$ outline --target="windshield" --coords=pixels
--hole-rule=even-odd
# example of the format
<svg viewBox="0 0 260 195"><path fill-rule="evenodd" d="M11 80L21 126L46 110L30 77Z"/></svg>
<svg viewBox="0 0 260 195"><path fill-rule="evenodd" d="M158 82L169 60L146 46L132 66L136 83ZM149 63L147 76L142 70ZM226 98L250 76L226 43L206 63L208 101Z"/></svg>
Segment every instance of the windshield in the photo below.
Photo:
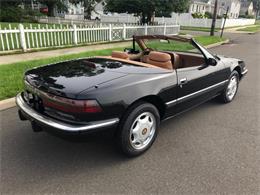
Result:
<svg viewBox="0 0 260 195"><path fill-rule="evenodd" d="M144 42L147 48L151 48L152 50L161 51L167 51L184 52L189 52L194 53L201 54L201 51L199 50L189 42L185 42L174 40L153 39L150 39L152 40L145 39Z"/></svg>

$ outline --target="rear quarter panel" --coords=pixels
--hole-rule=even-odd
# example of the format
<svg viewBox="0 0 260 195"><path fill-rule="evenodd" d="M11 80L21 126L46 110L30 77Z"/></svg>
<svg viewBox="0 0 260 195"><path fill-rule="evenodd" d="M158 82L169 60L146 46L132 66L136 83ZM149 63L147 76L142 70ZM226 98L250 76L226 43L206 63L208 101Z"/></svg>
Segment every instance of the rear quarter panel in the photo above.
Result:
<svg viewBox="0 0 260 195"><path fill-rule="evenodd" d="M172 99L176 99L177 93L177 78L176 73L174 70L173 72L161 74L134 74L100 85L87 90L79 94L78 97L80 99L95 99L99 102L104 111L97 116L98 119L105 119L115 117L122 117L127 108L135 102L142 98L153 95L158 97L164 102L171 101Z"/></svg>

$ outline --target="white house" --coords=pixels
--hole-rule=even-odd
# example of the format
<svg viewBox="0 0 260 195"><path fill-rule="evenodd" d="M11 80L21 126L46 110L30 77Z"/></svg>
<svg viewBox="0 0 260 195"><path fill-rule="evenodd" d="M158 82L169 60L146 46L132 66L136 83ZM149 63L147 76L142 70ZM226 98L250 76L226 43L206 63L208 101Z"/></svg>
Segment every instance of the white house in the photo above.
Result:
<svg viewBox="0 0 260 195"><path fill-rule="evenodd" d="M247 15L251 16L255 14L254 11L254 9L253 2L248 0L241 0L241 4L240 15Z"/></svg>
<svg viewBox="0 0 260 195"><path fill-rule="evenodd" d="M228 17L231 18L238 18L240 10L241 5L240 0L218 0L218 5L217 14L221 16L223 16L226 12L227 8L229 7ZM215 0L192 0L189 9L189 13L198 13L205 14L205 12L213 13L214 11L215 4Z"/></svg>
<svg viewBox="0 0 260 195"><path fill-rule="evenodd" d="M238 18L239 16L241 5L241 4L240 0L219 0L218 3L219 3L218 7L218 11L219 15L223 15L225 14L227 9L229 8L228 14L227 14L229 18Z"/></svg>
<svg viewBox="0 0 260 195"><path fill-rule="evenodd" d="M64 17L66 19L83 20L84 18L84 7L82 2L77 4L76 5L69 2L69 0L65 0L65 3L68 9L67 11L57 11L56 9L55 13L55 17L56 16Z"/></svg>
<svg viewBox="0 0 260 195"><path fill-rule="evenodd" d="M208 8L207 9L208 5L209 7L208 0L192 0L190 5L189 8L189 13L193 14L194 13L200 13L204 15Z"/></svg>

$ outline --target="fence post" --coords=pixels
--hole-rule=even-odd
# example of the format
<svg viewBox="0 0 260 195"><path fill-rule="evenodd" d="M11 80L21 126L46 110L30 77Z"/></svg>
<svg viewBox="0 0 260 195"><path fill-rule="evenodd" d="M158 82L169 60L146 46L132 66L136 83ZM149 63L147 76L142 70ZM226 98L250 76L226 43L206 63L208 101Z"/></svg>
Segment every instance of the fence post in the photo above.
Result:
<svg viewBox="0 0 260 195"><path fill-rule="evenodd" d="M24 27L22 24L19 24L20 37L20 41L21 47L24 53L25 52L26 52L27 49L25 36Z"/></svg>
<svg viewBox="0 0 260 195"><path fill-rule="evenodd" d="M145 25L145 35L149 34L148 33L148 28L146 23Z"/></svg>
<svg viewBox="0 0 260 195"><path fill-rule="evenodd" d="M109 24L109 41L112 41L113 40L112 33L112 24Z"/></svg>
<svg viewBox="0 0 260 195"><path fill-rule="evenodd" d="M166 35L167 25L165 22L164 27L164 32L163 30L164 35Z"/></svg>
<svg viewBox="0 0 260 195"><path fill-rule="evenodd" d="M76 46L77 44L77 27L74 23L73 28L73 42Z"/></svg>
<svg viewBox="0 0 260 195"><path fill-rule="evenodd" d="M126 24L123 24L123 40L127 39L126 38Z"/></svg>

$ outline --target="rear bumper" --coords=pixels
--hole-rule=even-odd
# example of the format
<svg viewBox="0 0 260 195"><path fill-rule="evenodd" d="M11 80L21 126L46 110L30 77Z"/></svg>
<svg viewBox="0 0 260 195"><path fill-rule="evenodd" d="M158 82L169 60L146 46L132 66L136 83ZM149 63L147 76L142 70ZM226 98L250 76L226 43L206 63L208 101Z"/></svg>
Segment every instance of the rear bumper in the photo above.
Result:
<svg viewBox="0 0 260 195"><path fill-rule="evenodd" d="M119 119L117 118L110 119L101 121L89 122L88 124L84 125L74 125L65 123L49 117L39 113L33 109L29 106L27 104L23 99L21 94L16 95L16 103L23 116L24 117L29 120L40 124L46 126L60 130L66 132L75 132L75 133L79 132L83 132L97 130L99 129L112 127L116 125L119 121Z"/></svg>

